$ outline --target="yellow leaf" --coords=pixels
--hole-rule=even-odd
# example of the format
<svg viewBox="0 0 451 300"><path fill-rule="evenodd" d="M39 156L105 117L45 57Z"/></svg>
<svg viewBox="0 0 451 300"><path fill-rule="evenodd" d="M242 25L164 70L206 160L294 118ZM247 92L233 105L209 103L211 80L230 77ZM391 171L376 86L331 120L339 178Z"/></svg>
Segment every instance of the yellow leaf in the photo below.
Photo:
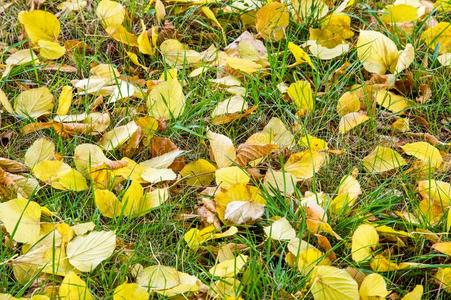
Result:
<svg viewBox="0 0 451 300"><path fill-rule="evenodd" d="M336 108L339 115L342 116L352 112L358 112L360 109L361 105L359 97L357 93L355 92L349 91L351 92L346 92L338 99L337 106Z"/></svg>
<svg viewBox="0 0 451 300"><path fill-rule="evenodd" d="M0 88L0 103L8 113L13 114L14 114L14 111L11 104L8 99L5 93Z"/></svg>
<svg viewBox="0 0 451 300"><path fill-rule="evenodd" d="M263 129L262 132L264 133L268 133L270 137L269 143L277 144L281 148L291 148L294 144L294 136L284 123L279 118L273 117Z"/></svg>
<svg viewBox="0 0 451 300"><path fill-rule="evenodd" d="M185 96L181 85L177 79L170 79L170 80L163 82L152 88L146 102L150 115L158 119L165 119L165 120L179 117L183 112L185 108Z"/></svg>
<svg viewBox="0 0 451 300"><path fill-rule="evenodd" d="M247 74L251 74L256 72L262 69L262 65L259 64L248 59L227 56L225 59L228 67L243 72Z"/></svg>
<svg viewBox="0 0 451 300"><path fill-rule="evenodd" d="M173 39L166 39L160 46L160 51L162 55L167 62L172 65L178 65L182 66L186 64L188 65L200 63L202 56L199 52L189 49L188 46L183 44L177 40Z"/></svg>
<svg viewBox="0 0 451 300"><path fill-rule="evenodd" d="M396 5L387 5L382 15L381 20L386 23L398 23L411 22L417 20L418 17L417 12L417 8L413 6L406 4L398 4Z"/></svg>
<svg viewBox="0 0 451 300"><path fill-rule="evenodd" d="M399 132L406 132L410 130L409 121L409 119L405 118L398 118L397 120L392 123L391 128Z"/></svg>
<svg viewBox="0 0 451 300"><path fill-rule="evenodd" d="M162 23L160 22L163 21L166 15L166 12L165 7L161 0L156 0L155 3L155 9L157 21L158 23Z"/></svg>
<svg viewBox="0 0 451 300"><path fill-rule="evenodd" d="M38 240L40 233L40 225L41 209L40 205L35 202L22 198L18 198L6 202L0 203L0 220L7 231L14 240L18 242L32 244Z"/></svg>
<svg viewBox="0 0 451 300"><path fill-rule="evenodd" d="M368 224L361 224L354 232L352 238L352 259L356 262L360 262L365 260L369 258L374 250L377 246L379 242L379 237L377 232L375 228Z"/></svg>
<svg viewBox="0 0 451 300"><path fill-rule="evenodd" d="M386 289L386 283L383 277L377 273L373 273L366 276L360 286L359 292L361 300L384 299L391 293Z"/></svg>
<svg viewBox="0 0 451 300"><path fill-rule="evenodd" d="M108 190L95 189L94 194L94 198L96 206L99 210L102 215L106 217L111 218L118 216L121 212L122 204L112 192Z"/></svg>
<svg viewBox="0 0 451 300"><path fill-rule="evenodd" d="M399 168L400 167L407 164L400 154L393 149L381 146L377 146L374 150L363 159L363 164L365 168L368 172L376 173L380 173Z"/></svg>
<svg viewBox="0 0 451 300"><path fill-rule="evenodd" d="M351 21L350 17L344 14L331 14L322 20L320 24L320 28L310 28L309 31L310 35L309 40L315 40L319 44L330 49L344 43L346 39L352 38L354 36L354 32L350 29Z"/></svg>
<svg viewBox="0 0 451 300"><path fill-rule="evenodd" d="M39 138L33 143L25 153L24 162L28 167L32 169L37 163L43 160L50 160L54 159L55 155L55 147L54 143L50 140L46 138Z"/></svg>
<svg viewBox="0 0 451 300"><path fill-rule="evenodd" d="M285 35L285 29L289 23L289 13L288 8L285 4L278 2L271 2L262 7L257 11L256 16L256 28L258 32L264 39L277 41L282 39Z"/></svg>
<svg viewBox="0 0 451 300"><path fill-rule="evenodd" d="M249 183L250 179L249 175L244 170L239 167L235 166L226 167L215 170L215 176L216 184L222 188L228 189L237 184L243 184L245 185Z"/></svg>
<svg viewBox="0 0 451 300"><path fill-rule="evenodd" d="M149 294L144 288L140 286L136 283L124 283L115 288L114 293L113 300L148 300L150 295Z"/></svg>
<svg viewBox="0 0 451 300"><path fill-rule="evenodd" d="M313 270L311 281L311 292L315 300L355 300L359 300L358 284L347 271L330 266L316 266Z"/></svg>
<svg viewBox="0 0 451 300"><path fill-rule="evenodd" d="M436 168L440 167L443 161L443 159L438 149L426 142L416 142L414 143L408 143L402 146L401 147L406 154L411 155L417 158L423 162L427 167Z"/></svg>
<svg viewBox="0 0 451 300"><path fill-rule="evenodd" d="M296 233L294 229L285 217L284 217L275 221L269 226L264 227L263 229L267 237L274 240L291 240L295 238L296 237Z"/></svg>
<svg viewBox="0 0 451 300"><path fill-rule="evenodd" d="M39 55L43 57L50 60L54 60L58 59L63 56L66 52L66 51L65 47L60 45L58 42L43 40L39 40L37 44L38 44L39 48Z"/></svg>
<svg viewBox="0 0 451 300"><path fill-rule="evenodd" d="M125 125L119 126L104 134L99 142L100 146L107 151L111 151L124 144L128 140L129 140L134 133L138 130L138 126L133 120Z"/></svg>
<svg viewBox="0 0 451 300"><path fill-rule="evenodd" d="M213 181L215 176L214 174L216 167L206 160L202 159L197 160L188 164L180 171L180 175L184 178L187 177L186 181L188 185L195 186L202 186L209 185Z"/></svg>
<svg viewBox="0 0 451 300"><path fill-rule="evenodd" d="M138 58L137 54L133 52L127 51L127 55L134 65L138 66L142 68L147 71L147 67L140 63Z"/></svg>
<svg viewBox="0 0 451 300"><path fill-rule="evenodd" d="M35 165L32 171L34 176L40 180L52 186L53 188L61 190L80 191L86 190L88 187L85 179L82 174L77 171L73 169L68 165L61 161L55 160L42 160Z"/></svg>
<svg viewBox="0 0 451 300"><path fill-rule="evenodd" d="M53 105L54 98L50 91L47 87L40 87L27 90L19 94L19 96L15 99L14 108L15 112L20 116L25 118L29 117L33 118L37 118L43 115L50 114L54 104Z"/></svg>
<svg viewBox="0 0 451 300"><path fill-rule="evenodd" d="M434 277L436 281L440 284L440 288L445 290L447 293L451 293L451 268L439 268L436 273Z"/></svg>
<svg viewBox="0 0 451 300"><path fill-rule="evenodd" d="M208 19L209 19L217 26L222 29L222 27L221 25L217 19L214 13L210 8L206 6L202 6L201 9L201 10L205 15Z"/></svg>
<svg viewBox="0 0 451 300"><path fill-rule="evenodd" d="M328 48L320 44L315 40L308 40L304 45L308 46L309 50L312 54L314 56L320 59L325 60L330 60L339 56L349 51L350 46L348 42L344 42L332 48Z"/></svg>
<svg viewBox="0 0 451 300"><path fill-rule="evenodd" d="M296 62L295 65L297 65L301 64L305 62L306 63L314 69L316 69L311 60L309 56L302 48L295 44L291 42L288 43L288 48L294 57Z"/></svg>
<svg viewBox="0 0 451 300"><path fill-rule="evenodd" d="M124 215L129 216L137 215L148 210L149 209L145 207L145 203L143 201L144 192L143 188L139 182L133 180L129 186L124 193L122 197L122 201L123 208L122 208Z"/></svg>
<svg viewBox="0 0 451 300"><path fill-rule="evenodd" d="M287 91L288 95L296 106L298 110L298 112L301 116L314 111L314 101L312 89L309 82L304 80L300 80L295 82L290 85Z"/></svg>
<svg viewBox="0 0 451 300"><path fill-rule="evenodd" d="M328 149L327 142L324 140L307 134L303 136L299 139L298 144L303 147L307 148L313 151L319 151L326 150Z"/></svg>
<svg viewBox="0 0 451 300"><path fill-rule="evenodd" d="M141 19L142 30L141 34L138 36L137 40L139 52L145 54L149 55L153 55L157 52L156 51L155 45L152 45L146 28L143 21ZM153 39L153 34L152 37Z"/></svg>
<svg viewBox="0 0 451 300"><path fill-rule="evenodd" d="M394 42L383 34L379 32L375 31L361 30L359 36L356 47L357 47L357 52L358 58L362 63L364 67L368 72L384 75L387 70L394 73L398 59L398 50Z"/></svg>
<svg viewBox="0 0 451 300"><path fill-rule="evenodd" d="M110 26L105 28L105 31L115 40L126 45L133 46L131 47L136 47L138 46L137 37L136 35L128 31L124 26L120 25L118 26Z"/></svg>
<svg viewBox="0 0 451 300"><path fill-rule="evenodd" d="M98 5L96 11L97 16L101 21L104 28L111 27L109 26L115 27L120 25L123 23L125 16L125 8L119 3L115 1L106 0L102 0Z"/></svg>
<svg viewBox="0 0 451 300"><path fill-rule="evenodd" d="M267 190L270 195L275 195L274 190L278 191L284 195L292 195L296 188L296 184L297 180L295 176L290 173L283 171L279 171L268 169L265 176L264 180L264 184Z"/></svg>
<svg viewBox="0 0 451 300"><path fill-rule="evenodd" d="M328 156L326 153L315 151L306 150L304 151L292 154L287 161L284 166L284 170L289 173L293 175L298 179L308 179L314 176L315 173L317 173L326 161Z"/></svg>
<svg viewBox="0 0 451 300"><path fill-rule="evenodd" d="M406 48L401 51L399 51L399 55L397 63L395 69L395 73L398 73L406 69L411 65L415 58L415 51L414 47L410 44L406 44Z"/></svg>
<svg viewBox="0 0 451 300"><path fill-rule="evenodd" d="M245 255L241 254L236 257L231 259L226 260L217 264L211 268L209 269L209 273L215 276L223 278L224 277L235 277L240 273L242 269L245 265L248 259L249 258Z"/></svg>
<svg viewBox="0 0 451 300"><path fill-rule="evenodd" d="M377 255L371 260L370 265L372 270L376 272L387 272L396 271L400 269L399 265L395 262L391 261L382 255Z"/></svg>
<svg viewBox="0 0 451 300"><path fill-rule="evenodd" d="M233 164L236 158L236 151L232 141L227 136L210 131L207 131L206 135L209 140L213 156L216 163L219 168L227 167Z"/></svg>
<svg viewBox="0 0 451 300"><path fill-rule="evenodd" d="M375 96L376 100L378 104L394 113L399 114L403 114L407 108L408 109L411 105L411 101L404 97L385 90L378 90Z"/></svg>
<svg viewBox="0 0 451 300"><path fill-rule="evenodd" d="M317 21L323 17L326 16L329 11L329 7L321 0L291 0L291 8L293 9L291 12L296 22L301 23L305 20L312 20Z"/></svg>
<svg viewBox="0 0 451 300"><path fill-rule="evenodd" d="M139 285L147 289L151 292L155 292L168 297L172 297L179 294L183 294L189 292L195 292L199 291L200 285L200 281L194 276L180 272L171 267L160 265L155 265L144 268L138 275L136 281Z"/></svg>
<svg viewBox="0 0 451 300"><path fill-rule="evenodd" d="M76 169L86 177L89 175L91 167L98 165L103 163L110 162L110 161L104 154L102 150L99 146L93 144L89 144L85 143L86 144L80 144L75 148L74 153L74 161Z"/></svg>
<svg viewBox="0 0 451 300"><path fill-rule="evenodd" d="M369 120L369 118L365 113L361 112L350 112L345 115L340 119L339 126L339 133L344 134L348 132L359 125Z"/></svg>
<svg viewBox="0 0 451 300"><path fill-rule="evenodd" d="M431 201L438 205L442 207L446 207L450 205L451 201L451 185L447 182L430 179L429 180L425 180L418 182L418 188L419 192L423 199Z"/></svg>
<svg viewBox="0 0 451 300"><path fill-rule="evenodd" d="M83 236L77 236L67 244L67 256L70 264L82 272L89 272L93 270L103 261L111 256L116 246L116 236L114 232L110 231L95 231Z"/></svg>
<svg viewBox="0 0 451 300"><path fill-rule="evenodd" d="M85 282L73 272L69 272L64 278L59 288L58 294L61 299L72 300L94 300L94 299Z"/></svg>
<svg viewBox="0 0 451 300"><path fill-rule="evenodd" d="M220 191L215 195L216 209L219 218L225 222L236 224L250 223L260 218L263 214L266 201L261 195L260 191L257 187L241 184L236 184L229 189Z"/></svg>
<svg viewBox="0 0 451 300"><path fill-rule="evenodd" d="M432 245L432 248L439 252L443 253L449 256L451 256L451 242L439 242L441 243L436 243Z"/></svg>
<svg viewBox="0 0 451 300"><path fill-rule="evenodd" d="M422 285L416 285L414 289L413 290L402 297L401 300L421 300L423 295L423 291L424 289Z"/></svg>
<svg viewBox="0 0 451 300"><path fill-rule="evenodd" d="M65 115L69 112L72 101L73 94L72 92L72 88L69 86L63 86L61 93L58 100L58 106L56 114L61 116Z"/></svg>
<svg viewBox="0 0 451 300"><path fill-rule="evenodd" d="M439 53L451 53L451 23L447 22L440 22L433 27L427 29L422 33L421 38L430 48L434 51L437 46Z"/></svg>
<svg viewBox="0 0 451 300"><path fill-rule="evenodd" d="M24 27L27 35L30 39L32 43L36 44L39 40L52 41L56 41L60 33L60 24L56 16L49 12L44 11L40 10L35 10L31 11L21 11L18 16L18 20Z"/></svg>

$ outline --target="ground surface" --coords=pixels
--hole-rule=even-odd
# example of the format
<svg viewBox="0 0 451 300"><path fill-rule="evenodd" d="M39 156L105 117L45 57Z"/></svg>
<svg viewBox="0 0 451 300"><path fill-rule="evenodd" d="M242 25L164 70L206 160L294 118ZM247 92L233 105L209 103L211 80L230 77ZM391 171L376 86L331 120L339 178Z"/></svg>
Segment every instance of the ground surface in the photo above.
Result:
<svg viewBox="0 0 451 300"><path fill-rule="evenodd" d="M159 33L154 56L145 54L128 39L119 41L106 33L106 21L101 21L96 11L99 1L90 1L78 11L62 11L57 7L62 1L34 1L33 8L55 13L62 27L56 41L67 48L63 57L48 61L18 19L19 12L31 9L27 1L2 1L0 7L0 68L7 69L7 58L18 50L33 48L41 61L15 66L0 82L0 87L12 104L24 90L46 86L54 96L54 107L37 117L23 115L15 106L12 113L3 106L0 121L0 157L23 163L28 148L39 138L46 138L55 145L55 152L45 160L60 160L80 171L73 158L77 146L84 143L100 145L106 132L148 115L147 122L122 140L122 144L109 151L110 139L103 144L109 162L128 157L138 163L175 149L163 146L161 138L166 138L185 151L177 162L163 167L174 170L178 179L150 183L134 173L146 192L165 189L170 195L162 205L143 205L134 216L124 208L112 218L93 201L96 190L112 190L120 200L133 179L123 173L103 186L85 172L87 186L80 191L55 185L60 174L48 167L43 171L57 176L49 179L29 165L17 172L8 162L0 164L2 175L0 179L2 205L23 196L55 213L51 216L43 214L38 222L71 225L93 221L96 231L115 231L116 250L90 272L76 272L86 283L93 296L100 299L112 299L121 283L136 281L136 268L157 265L169 266L198 278L194 291L178 295L182 298L225 298L210 288L215 281L238 279L229 295L249 299L355 299L348 295L325 296L317 291L319 276L311 272L315 265L328 264L352 274L360 285L365 275L377 273L383 276L387 292L378 290L377 296L399 299L419 285L424 286L423 299L448 299L451 291L451 281L448 207L450 203L450 69L439 62L438 57L449 52L449 27L443 28L444 39L437 33L433 41L425 41L423 32L441 22L450 22L449 9L423 1L415 10L426 10L420 18L395 25L382 19L390 1L359 1L343 10L351 19L350 37L342 38L347 24L332 25L321 32L329 42L335 38L350 45L348 52L328 60L320 59L303 47L310 56L312 66L301 60L298 64L288 48L289 42L300 46L312 37L309 29L320 27L341 1L328 1L329 13L319 17L318 8L310 8L313 14L298 20L291 13L288 25L278 21L280 7L270 10L267 22L280 27L279 38L269 23L257 28L255 11L232 10L231 1L212 1L204 6L196 1L120 1L125 9L124 28L138 36L142 31L141 19L149 31L153 25ZM111 119L108 128L101 132L65 132L55 127L24 134L24 126L38 121L49 122L55 116L62 87L75 85L74 81L92 76L91 67L107 63L106 73L116 67L117 73L104 87L130 81L136 88L136 93L109 104L111 88L83 95L74 87L71 107L65 114L108 113ZM65 272L33 272L55 263L55 255L50 259L32 259L29 275L17 276L19 261L14 260L31 247L13 237L18 226L0 230L0 292L22 297L57 291ZM410 42L415 50L412 63L398 73L388 69L376 74L363 66L356 47L360 30L377 31L390 38L400 51ZM252 111L234 113L243 117L224 124L215 123L212 113L218 104L233 95L212 80L232 75L245 90L239 93ZM149 92L174 73L174 65L178 70L176 76L183 90L185 105L168 111L164 103L177 97L166 90L161 92L162 113L145 103ZM346 132L340 132L339 100L346 91L354 91L358 104L346 112L360 112L370 119ZM235 224L238 231L233 235L204 242L196 249L188 248L186 233L193 228L201 229L212 224L221 232ZM379 173L364 164L364 159L378 146L388 147L398 152L406 162L402 165L385 156L390 170ZM287 187L294 183L293 191L267 184L272 169L287 174L287 161L293 153L321 155L319 160L304 159L292 168L296 174L287 176ZM214 179L214 168L236 166L247 172L250 179L248 186L233 177L229 188L217 187L218 176ZM220 200L213 192L235 201L251 202L254 206L236 209L235 214L251 216L231 220L217 209ZM220 52L247 30L253 35L245 50L229 49L226 54L212 51L214 59L199 58L212 44ZM377 101L375 94L380 90L402 96L407 105L398 111ZM287 246L294 236L307 242L318 252L306 254L301 263ZM234 198L225 192L241 184L245 190L254 185L264 202L264 212L259 214L260 205L242 193ZM284 216L291 226L281 229L289 237L281 241L269 237L263 229ZM368 257L360 261L351 255L358 242L352 238L360 224L370 224L372 228L360 237ZM312 99L301 92L299 105L285 89L297 81L307 82L313 92ZM13 175L38 177L40 189L23 192L19 183L6 180ZM225 259L217 256L226 250L232 273L225 277L212 275L212 266ZM197 53L186 52L179 48L161 49L162 42L175 38ZM191 171L185 168L198 159L208 159L213 168ZM248 138L264 129L272 118L279 118L286 127L277 126L258 137ZM227 141L232 141L241 159L218 162L230 153ZM150 297L165 298L163 291L150 284ZM233 273L234 267L240 254L246 256L246 265ZM417 143L408 154L403 145L428 141L427 152ZM219 150L213 149L214 140L208 131L221 134ZM409 123L409 128L394 129L392 125L398 119ZM287 144L274 139L280 131L290 136ZM312 139L302 145L305 134L322 139L326 146ZM391 267L376 264L374 257L392 261ZM342 209L333 209L338 196L346 200ZM352 187L342 187L346 175L352 178ZM133 62L127 52L137 53L140 66ZM204 66L206 71L195 76L190 72ZM366 240L377 230L378 242ZM211 197L199 197L207 186ZM14 222L18 224L25 219L20 212ZM301 101L314 101L314 108L305 110L309 105ZM199 176L203 184L189 184ZM261 8L267 1L256 1L256 7ZM225 56L242 59L235 64ZM0 213L0 220L6 225L6 217ZM41 238L50 232L41 228ZM386 233L382 224L395 231ZM65 248L67 241L53 247ZM438 252L437 244L446 249ZM120 168L108 165L107 170ZM361 290L361 299L368 299ZM210 11L217 19L208 17Z"/></svg>

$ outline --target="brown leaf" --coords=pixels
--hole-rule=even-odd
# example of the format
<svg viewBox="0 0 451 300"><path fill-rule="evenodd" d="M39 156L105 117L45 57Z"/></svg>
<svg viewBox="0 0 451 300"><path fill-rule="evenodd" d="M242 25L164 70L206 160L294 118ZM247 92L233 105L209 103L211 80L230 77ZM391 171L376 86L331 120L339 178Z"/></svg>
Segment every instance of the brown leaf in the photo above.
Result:
<svg viewBox="0 0 451 300"><path fill-rule="evenodd" d="M274 144L257 145L253 144L242 144L238 146L237 151L236 159L237 163L243 166L247 165L250 162L259 158L261 158L269 154L278 148L278 146Z"/></svg>
<svg viewBox="0 0 451 300"><path fill-rule="evenodd" d="M152 139L150 147L151 156L156 157L175 150L179 150L179 148L168 138L155 136ZM175 159L173 163L168 167L172 169L172 170L176 172L182 170L185 165L185 157L181 156Z"/></svg>
<svg viewBox="0 0 451 300"><path fill-rule="evenodd" d="M212 119L211 122L214 125L220 125L232 122L233 121L242 119L250 115L251 114L256 110L257 106L253 106L243 112L239 112L217 116Z"/></svg>
<svg viewBox="0 0 451 300"><path fill-rule="evenodd" d="M19 162L6 158L4 158L0 157L0 168L1 168L6 171L12 173L23 173L28 171L28 170L27 166Z"/></svg>
<svg viewBox="0 0 451 300"><path fill-rule="evenodd" d="M332 249L332 247L329 240L324 236L319 234L315 234L315 235L317 238L318 245L325 251L323 252L328 252L328 256L332 261L336 259L337 258L336 255Z"/></svg>
<svg viewBox="0 0 451 300"><path fill-rule="evenodd" d="M427 84L424 83L419 86L419 96L415 98L417 102L422 104L427 102L428 101L432 98L432 92L430 86Z"/></svg>
<svg viewBox="0 0 451 300"><path fill-rule="evenodd" d="M143 133L143 131L141 127L137 127L139 128L133 134L124 146L123 148L122 146L124 156L130 157L133 156L138 148L143 137L142 131Z"/></svg>

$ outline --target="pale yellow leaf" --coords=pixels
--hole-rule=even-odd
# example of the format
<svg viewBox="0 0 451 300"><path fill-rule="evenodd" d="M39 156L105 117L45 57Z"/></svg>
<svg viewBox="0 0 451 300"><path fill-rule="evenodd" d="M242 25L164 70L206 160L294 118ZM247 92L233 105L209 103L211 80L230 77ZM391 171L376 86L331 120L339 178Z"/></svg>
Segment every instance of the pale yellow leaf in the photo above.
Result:
<svg viewBox="0 0 451 300"><path fill-rule="evenodd" d="M27 90L19 94L14 103L14 109L16 113L20 116L25 118L29 117L33 118L37 118L43 115L50 114L54 104L54 98L50 91L47 87L40 87Z"/></svg>
<svg viewBox="0 0 451 300"><path fill-rule="evenodd" d="M379 236L376 230L372 225L366 224L361 224L354 232L352 238L352 259L356 262L360 262L370 258L373 251L377 246L379 242Z"/></svg>
<svg viewBox="0 0 451 300"><path fill-rule="evenodd" d="M393 149L381 146L377 146L374 150L363 159L363 164L365 168L368 172L376 173L380 173L399 168L400 167L406 165L406 162L399 153L394 150Z"/></svg>
<svg viewBox="0 0 451 300"><path fill-rule="evenodd" d="M33 142L33 143L27 150L24 158L24 162L29 168L33 169L35 165L39 162L43 160L50 160L54 159L55 155L55 147L54 143L50 140L46 138L40 138Z"/></svg>

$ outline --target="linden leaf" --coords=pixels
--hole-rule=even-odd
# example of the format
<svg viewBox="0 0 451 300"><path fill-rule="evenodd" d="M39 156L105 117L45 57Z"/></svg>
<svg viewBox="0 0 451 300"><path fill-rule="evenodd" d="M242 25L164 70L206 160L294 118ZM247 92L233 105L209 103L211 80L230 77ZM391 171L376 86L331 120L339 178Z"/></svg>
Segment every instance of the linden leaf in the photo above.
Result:
<svg viewBox="0 0 451 300"><path fill-rule="evenodd" d="M241 271L245 265L248 259L249 258L245 255L241 254L236 257L221 262L209 269L209 273L214 276L221 277L221 278L226 277L236 277Z"/></svg>
<svg viewBox="0 0 451 300"><path fill-rule="evenodd" d="M345 92L338 100L336 108L339 115L342 116L352 112L358 112L360 109L361 105L359 96L354 92Z"/></svg>
<svg viewBox="0 0 451 300"><path fill-rule="evenodd" d="M35 165L32 171L34 176L40 180L52 186L53 188L61 190L82 191L88 188L86 180L79 172L73 169L68 165L61 161L55 160L42 160Z"/></svg>
<svg viewBox="0 0 451 300"><path fill-rule="evenodd" d="M51 160L55 158L55 147L54 143L50 140L46 138L39 138L33 142L33 143L25 153L24 162L29 168L33 169L35 165L41 161L46 160Z"/></svg>
<svg viewBox="0 0 451 300"><path fill-rule="evenodd" d="M58 42L43 40L39 40L37 43L40 48L39 49L39 53L42 57L50 60L54 60L58 59L63 56L66 52L65 46L61 46Z"/></svg>
<svg viewBox="0 0 451 300"><path fill-rule="evenodd" d="M374 150L363 159L363 164L365 168L368 172L376 173L380 173L399 168L400 167L406 165L406 162L399 153L394 150L393 149L381 146L377 146Z"/></svg>
<svg viewBox="0 0 451 300"><path fill-rule="evenodd" d="M27 90L19 94L19 96L15 99L14 108L15 112L20 116L26 118L30 117L33 118L37 118L43 115L50 114L54 104L54 98L50 91L47 87L40 87Z"/></svg>
<svg viewBox="0 0 451 300"><path fill-rule="evenodd" d="M422 33L421 38L427 45L430 49L434 50L437 46L439 53L451 53L451 23L447 22L440 22L434 26L427 29Z"/></svg>
<svg viewBox="0 0 451 300"><path fill-rule="evenodd" d="M125 8L119 2L107 0L103 0L99 2L96 10L96 14L101 20L103 27L106 28L111 26L114 27L121 25L123 23L125 16Z"/></svg>
<svg viewBox="0 0 451 300"><path fill-rule="evenodd" d="M124 144L128 140L129 140L134 133L138 130L139 127L133 120L125 125L119 126L104 134L99 142L100 146L107 151L111 151Z"/></svg>
<svg viewBox="0 0 451 300"><path fill-rule="evenodd" d="M402 96L394 94L391 92L384 90L378 90L375 96L376 100L378 104L396 114L403 114L407 108L408 109L411 105L411 101L408 99Z"/></svg>
<svg viewBox="0 0 451 300"><path fill-rule="evenodd" d="M449 256L451 256L451 242L439 242L441 243L436 243L432 245L432 248L437 251L445 254Z"/></svg>
<svg viewBox="0 0 451 300"><path fill-rule="evenodd" d="M418 188L419 192L423 199L431 201L440 206L445 207L451 204L451 184L446 182L437 180L429 179L430 180L425 180L418 182Z"/></svg>
<svg viewBox="0 0 451 300"><path fill-rule="evenodd" d="M41 207L38 203L22 198L18 198L6 202L0 203L0 219L7 231L15 241L23 243L32 244L38 240L40 235L40 227Z"/></svg>
<svg viewBox="0 0 451 300"><path fill-rule="evenodd" d="M24 27L27 35L30 39L32 43L36 44L39 40L52 41L56 41L60 33L60 24L56 16L49 12L41 10L33 10L31 11L21 11L18 16L18 20Z"/></svg>
<svg viewBox="0 0 451 300"><path fill-rule="evenodd" d="M58 294L61 299L72 300L94 300L94 299L85 282L81 278L76 275L76 273L72 271L66 274L59 288Z"/></svg>
<svg viewBox="0 0 451 300"><path fill-rule="evenodd" d="M231 139L224 135L212 132L213 131L207 131L206 135L209 140L213 156L216 163L219 168L227 167L233 164L236 158L236 152L235 147Z"/></svg>
<svg viewBox="0 0 451 300"><path fill-rule="evenodd" d="M270 195L275 195L274 191L278 191L285 195L292 195L296 188L296 184L297 180L295 176L290 173L283 171L279 171L268 169L265 176L264 180L264 184L267 188Z"/></svg>
<svg viewBox="0 0 451 300"><path fill-rule="evenodd" d="M152 88L146 102L150 115L158 119L164 119L166 120L179 117L183 112L185 108L185 96L183 93L182 87L177 79L170 79L170 80L163 82Z"/></svg>
<svg viewBox="0 0 451 300"><path fill-rule="evenodd" d="M301 81L297 81L289 86L287 92L289 96L298 109L298 112L301 116L314 111L314 101L312 89L308 81L303 80Z"/></svg>
<svg viewBox="0 0 451 300"><path fill-rule="evenodd" d="M359 36L356 47L357 47L357 52L358 58L362 63L364 67L368 72L384 75L387 70L391 72L395 70L398 60L398 50L394 42L383 34L379 32L375 31L361 30Z"/></svg>
<svg viewBox="0 0 451 300"><path fill-rule="evenodd" d="M291 42L288 43L288 48L294 57L296 62L295 65L300 65L298 64L306 63L314 69L316 69L311 60L309 56L302 48L295 44Z"/></svg>
<svg viewBox="0 0 451 300"><path fill-rule="evenodd" d="M197 160L188 164L180 171L180 175L184 178L187 177L186 181L188 185L195 186L200 186L209 185L214 179L214 174L216 167L206 160L202 159Z"/></svg>
<svg viewBox="0 0 451 300"><path fill-rule="evenodd" d="M278 240L291 240L296 237L296 233L294 229L285 217L284 217L275 221L269 226L264 227L263 229L265 233L266 236L271 239Z"/></svg>
<svg viewBox="0 0 451 300"><path fill-rule="evenodd" d="M365 113L361 112L350 112L345 115L340 119L339 126L339 133L344 134L348 132L359 125L369 120L369 118Z"/></svg>
<svg viewBox="0 0 451 300"><path fill-rule="evenodd" d="M95 205L99 210L102 215L106 217L111 218L118 216L121 212L122 204L117 198L115 194L108 190L95 189L94 194Z"/></svg>
<svg viewBox="0 0 451 300"><path fill-rule="evenodd" d="M411 155L417 158L423 162L427 166L433 168L438 168L442 164L443 160L439 150L430 144L426 142L417 142L413 143L408 143L402 146L401 147L406 154Z"/></svg>
<svg viewBox="0 0 451 300"><path fill-rule="evenodd" d="M379 299L385 299L390 293L386 287L386 283L383 277L377 273L373 273L366 276L360 286L359 293L362 300L371 300L376 298Z"/></svg>
<svg viewBox="0 0 451 300"><path fill-rule="evenodd" d="M348 300L359 300L358 283L353 279L349 273L344 270L329 266L316 266L313 271L311 282L311 292L315 300L329 300L333 299Z"/></svg>
<svg viewBox="0 0 451 300"><path fill-rule="evenodd" d="M113 300L148 300L150 296L148 292L142 287L136 283L123 283L115 288L114 293Z"/></svg>
<svg viewBox="0 0 451 300"><path fill-rule="evenodd" d="M5 93L0 88L0 103L8 113L13 114L14 114L14 110Z"/></svg>
<svg viewBox="0 0 451 300"><path fill-rule="evenodd" d="M256 16L256 28L259 33L264 39L277 41L282 39L285 35L285 29L289 23L289 13L288 8L285 4L278 2L271 2L262 7L257 11Z"/></svg>
<svg viewBox="0 0 451 300"><path fill-rule="evenodd" d="M70 109L70 108L72 101L73 94L72 89L70 86L63 86L62 90L58 99L58 107L56 113L57 115L62 116L67 115Z"/></svg>
<svg viewBox="0 0 451 300"><path fill-rule="evenodd" d="M352 238L352 259L356 262L361 262L369 258L375 248L379 243L379 236L375 228L368 224L361 224L354 232Z"/></svg>
<svg viewBox="0 0 451 300"><path fill-rule="evenodd" d="M316 173L317 173L327 160L327 153L316 151L307 150L292 154L287 161L284 166L284 171L285 171L293 175L298 179L308 179L312 177Z"/></svg>
<svg viewBox="0 0 451 300"><path fill-rule="evenodd" d="M112 255L116 246L116 236L114 232L110 231L95 231L83 236L77 236L67 244L67 256L70 263L81 272L89 272L93 270L103 261Z"/></svg>
<svg viewBox="0 0 451 300"><path fill-rule="evenodd" d="M424 289L422 285L416 285L414 289L413 290L402 297L401 300L421 300L423 295L423 291Z"/></svg>
<svg viewBox="0 0 451 300"><path fill-rule="evenodd" d="M439 268L436 273L434 277L435 280L440 284L440 288L444 289L447 293L451 293L451 268Z"/></svg>
<svg viewBox="0 0 451 300"><path fill-rule="evenodd" d="M249 183L250 179L249 175L244 170L239 167L235 166L220 168L215 171L215 176L216 184L224 189L228 189L237 184L245 184L245 185Z"/></svg>

